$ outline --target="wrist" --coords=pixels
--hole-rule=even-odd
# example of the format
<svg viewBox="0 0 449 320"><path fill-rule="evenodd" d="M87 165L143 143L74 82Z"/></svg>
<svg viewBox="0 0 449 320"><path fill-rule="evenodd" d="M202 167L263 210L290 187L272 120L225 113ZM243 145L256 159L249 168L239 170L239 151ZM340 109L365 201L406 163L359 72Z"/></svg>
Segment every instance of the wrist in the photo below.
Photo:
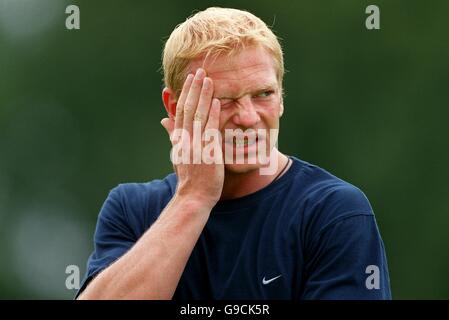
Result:
<svg viewBox="0 0 449 320"><path fill-rule="evenodd" d="M202 211L206 211L210 212L215 205L219 201L208 197L195 194L188 194L177 191L173 197L175 202L178 203L184 207L192 210L197 212Z"/></svg>

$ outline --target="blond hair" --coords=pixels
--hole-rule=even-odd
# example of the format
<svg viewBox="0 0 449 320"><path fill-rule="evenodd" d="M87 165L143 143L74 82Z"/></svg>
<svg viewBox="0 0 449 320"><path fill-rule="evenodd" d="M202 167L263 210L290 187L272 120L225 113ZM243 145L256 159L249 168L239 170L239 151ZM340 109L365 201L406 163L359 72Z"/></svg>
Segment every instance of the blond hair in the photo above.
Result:
<svg viewBox="0 0 449 320"><path fill-rule="evenodd" d="M278 82L281 89L284 72L283 54L281 46L276 36L261 19L246 11L227 8L212 7L202 11L198 12L176 27L166 42L163 52L162 62L165 86L172 89L177 97L180 92L186 75L186 69L190 61L199 57L217 56L223 54L231 55L251 45L260 45L270 52L274 59Z"/></svg>

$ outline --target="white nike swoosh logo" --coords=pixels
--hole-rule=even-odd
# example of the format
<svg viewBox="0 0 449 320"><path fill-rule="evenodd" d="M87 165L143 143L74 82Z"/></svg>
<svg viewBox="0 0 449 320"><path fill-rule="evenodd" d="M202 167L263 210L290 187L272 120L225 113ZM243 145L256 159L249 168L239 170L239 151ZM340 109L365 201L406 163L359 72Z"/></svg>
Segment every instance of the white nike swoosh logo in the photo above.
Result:
<svg viewBox="0 0 449 320"><path fill-rule="evenodd" d="M275 277L267 280L266 281L265 276L262 281L263 285L266 285L281 277L283 275L279 275Z"/></svg>

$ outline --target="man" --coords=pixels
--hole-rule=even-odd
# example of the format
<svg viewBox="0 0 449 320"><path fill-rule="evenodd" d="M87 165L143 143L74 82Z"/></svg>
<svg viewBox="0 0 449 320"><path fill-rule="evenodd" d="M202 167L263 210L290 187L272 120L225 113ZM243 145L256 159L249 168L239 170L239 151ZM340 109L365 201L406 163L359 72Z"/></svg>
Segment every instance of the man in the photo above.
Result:
<svg viewBox="0 0 449 320"><path fill-rule="evenodd" d="M210 8L192 16L173 31L164 48L163 63L166 88L162 91L162 99L169 116L161 121L177 151L188 155L181 161L172 153L175 172L162 179L140 184L122 184L111 191L100 212L95 235L95 249L89 259L87 272L78 295L80 299L385 299L391 298L385 251L370 204L360 190L316 166L281 153L272 142L276 140L279 120L283 113L282 81L284 72L282 50L277 38L261 20L248 12L232 9ZM201 155L198 162L191 164L198 147L209 150L211 162ZM257 131L255 140L237 134L228 136L226 131ZM264 161L258 155L266 150L268 154ZM244 163L236 161L238 155L243 156Z"/></svg>

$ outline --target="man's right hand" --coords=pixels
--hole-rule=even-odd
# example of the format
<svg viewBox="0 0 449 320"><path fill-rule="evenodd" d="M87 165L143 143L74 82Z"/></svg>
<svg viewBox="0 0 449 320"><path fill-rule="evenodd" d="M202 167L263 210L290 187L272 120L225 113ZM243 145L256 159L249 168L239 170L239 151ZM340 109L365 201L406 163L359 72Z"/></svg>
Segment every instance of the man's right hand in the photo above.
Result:
<svg viewBox="0 0 449 320"><path fill-rule="evenodd" d="M202 157L199 164L193 164L194 147L197 153L200 146L194 145L193 140L197 141L201 140L201 151L206 145L203 140L205 131L211 129L219 131L220 101L213 97L214 88L212 79L207 77L204 69L199 68L195 75L189 74L184 84L177 103L175 119L169 118L162 119L161 123L168 133L173 146L179 143L178 147L182 146L182 150L190 150L187 163L175 163L174 167L178 180L177 190L175 196L180 197L185 197L191 200L198 200L206 206L213 207L220 198L224 181L224 162L208 164L204 163ZM213 140L208 143L219 143L220 147L213 150L221 152L213 157L222 159L221 139L218 141ZM194 124L202 129L200 130L201 138L195 137L199 132L193 129Z"/></svg>
<svg viewBox="0 0 449 320"><path fill-rule="evenodd" d="M184 163L176 164L175 168L178 178L178 183L176 193L152 225L127 252L97 275L80 295L78 299L171 299L177 287L183 271L194 247L203 229L207 222L213 207L220 198L224 180L224 162L207 164L200 160L200 164ZM218 99L213 99L213 81L205 76L205 70L199 69L195 76L189 75L185 82L177 104L175 119L166 118L160 121L169 134L173 144L180 143L188 146L193 155L193 144L194 122L201 121L201 135L208 129L219 130L220 103ZM180 139L174 137L176 129L183 129L188 135L181 135ZM108 224L99 228L113 228L114 224ZM112 229L111 234L120 234ZM220 145L219 151L222 158L222 150ZM104 219L99 219L99 223L104 223ZM111 241L110 237L101 241Z"/></svg>

